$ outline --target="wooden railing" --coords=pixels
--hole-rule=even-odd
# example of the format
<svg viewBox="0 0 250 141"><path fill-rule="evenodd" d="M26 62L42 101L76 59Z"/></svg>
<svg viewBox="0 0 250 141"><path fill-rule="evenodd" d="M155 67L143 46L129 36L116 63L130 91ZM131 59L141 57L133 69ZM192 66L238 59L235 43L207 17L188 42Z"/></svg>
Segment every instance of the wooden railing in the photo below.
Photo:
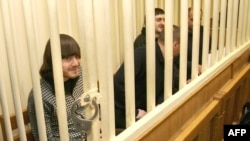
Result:
<svg viewBox="0 0 250 141"><path fill-rule="evenodd" d="M154 140L174 140L178 141L183 140L193 140L208 141L212 140L214 141L218 141L223 139L223 126L226 124L237 124L242 116L242 110L245 103L250 101L250 61L249 63L250 56L249 49L245 52L222 71L211 81L206 85L199 90L195 92L195 94L173 112L160 122L149 130L139 138L137 140L145 141Z"/></svg>

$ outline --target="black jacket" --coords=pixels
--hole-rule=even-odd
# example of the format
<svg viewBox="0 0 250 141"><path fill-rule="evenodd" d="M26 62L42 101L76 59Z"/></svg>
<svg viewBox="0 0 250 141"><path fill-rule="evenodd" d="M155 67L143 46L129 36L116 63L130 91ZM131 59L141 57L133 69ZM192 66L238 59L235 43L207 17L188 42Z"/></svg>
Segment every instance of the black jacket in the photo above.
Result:
<svg viewBox="0 0 250 141"><path fill-rule="evenodd" d="M142 109L146 111L147 111L146 106L147 108L146 95L147 92L146 87L146 47L139 47L135 49L134 55L135 81L135 98L136 102L135 103L136 107L135 111L137 111L137 109ZM116 128L125 128L125 91L124 70L124 64L122 64L118 71L116 73L114 77L115 109ZM156 104L159 104L163 102L164 92L164 59L162 54L160 48L156 42L156 74L155 73L156 79L156 93L155 91ZM178 89L177 85L175 85L179 83L179 77L173 77L173 93L175 93ZM179 70L175 67L173 67L174 69L174 75L178 74L180 73L175 73ZM154 84L154 82L151 83Z"/></svg>
<svg viewBox="0 0 250 141"><path fill-rule="evenodd" d="M137 37L134 42L134 48L142 47L146 47L146 29L144 26L141 30L141 34L137 36Z"/></svg>
<svg viewBox="0 0 250 141"><path fill-rule="evenodd" d="M202 62L202 58L203 46L203 39L204 27L202 26L200 26L199 46L199 53L198 62L201 66ZM188 61L192 62L192 54L193 42L192 44L193 40L193 32L189 31L188 34L188 53L187 55ZM209 53L211 50L211 36L209 39Z"/></svg>

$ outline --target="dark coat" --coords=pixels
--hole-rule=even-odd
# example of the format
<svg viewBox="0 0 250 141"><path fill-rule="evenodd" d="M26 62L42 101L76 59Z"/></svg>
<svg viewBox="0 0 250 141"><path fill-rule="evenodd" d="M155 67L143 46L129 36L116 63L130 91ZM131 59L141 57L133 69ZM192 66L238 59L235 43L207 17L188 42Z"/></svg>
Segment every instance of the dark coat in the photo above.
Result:
<svg viewBox="0 0 250 141"><path fill-rule="evenodd" d="M146 47L139 47L135 49L134 55L135 81L135 106L136 104L135 110L140 109L147 111L147 102L146 94L147 96L146 83ZM115 109L116 128L125 128L125 91L124 70L124 64L122 64L118 71L116 73L114 77ZM164 92L164 59L162 54L160 48L156 42L156 72L155 76L156 80L156 90L155 94L156 104L159 104L163 102ZM179 83L179 80L175 80L180 78L178 77L173 77L173 93L175 93L178 89L179 88L175 85ZM174 71L173 75L178 74L180 73L175 73L179 70L175 67L173 67ZM152 84L154 84L153 81Z"/></svg>
<svg viewBox="0 0 250 141"><path fill-rule="evenodd" d="M144 26L141 30L141 34L137 36L137 37L134 42L134 48L143 47L147 46L146 45L146 29Z"/></svg>
<svg viewBox="0 0 250 141"><path fill-rule="evenodd" d="M199 53L198 62L201 66L202 64L202 59L203 45L203 41L204 27L202 26L200 26L200 31L199 46ZM192 62L192 56L193 42L192 44L193 40L193 32L189 31L188 34L188 52L187 57L188 61ZM211 38L210 36L209 43L209 53L211 50Z"/></svg>

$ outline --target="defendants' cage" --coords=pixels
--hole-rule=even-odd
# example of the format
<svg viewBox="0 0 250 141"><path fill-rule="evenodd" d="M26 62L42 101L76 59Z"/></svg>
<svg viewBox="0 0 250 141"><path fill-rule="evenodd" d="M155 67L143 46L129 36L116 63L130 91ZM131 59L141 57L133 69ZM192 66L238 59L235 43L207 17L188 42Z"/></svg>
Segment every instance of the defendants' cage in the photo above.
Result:
<svg viewBox="0 0 250 141"><path fill-rule="evenodd" d="M39 69L46 41L51 37L55 74L55 84L57 93L64 93L61 66L60 49L58 34L63 33L73 36L80 45L82 55L81 59L83 71L84 91L83 98L87 93L96 103L89 103L87 115L93 120L88 136L88 140L163 140L182 140L187 139L192 140L196 139L219 140L223 139L223 124L229 124L236 123L240 120L244 104L249 101L250 69L249 63L250 23L249 10L250 2L246 0L203 0L199 1L185 0L172 1L154 0L123 0L119 1L115 0L100 1L94 0L59 0L39 0L35 1L29 0L18 1L10 0L0 0L1 4L0 29L0 62L1 66L0 77L0 91L2 128L0 134L5 133L6 140L12 140L14 135L19 135L21 140L27 140L26 131L31 127L24 125L23 111L27 106L28 94L32 87L34 91L40 140L47 140L40 85ZM146 116L135 123L134 86L134 52L133 41L140 32L143 25L145 15L146 15L147 59L147 106L148 112ZM155 25L154 8L159 7L165 10L165 57L164 66L168 68L164 72L164 102L156 107L154 93L156 88L154 84L155 80L154 60L155 56ZM127 129L118 135L115 134L114 93L113 76L123 62L125 62L126 108L126 117ZM172 31L173 25L178 25L180 29L180 55L179 82L180 90L172 96L172 66L173 68ZM69 140L67 122L67 116L65 112L65 100L64 95L56 95L58 111L60 134L60 140ZM192 45L191 82L187 84L187 69L188 35L189 31L188 24L189 19L188 10L189 6L193 8L193 26ZM9 118L13 113L16 117L18 130L13 132ZM202 56L201 75L198 69L199 44L203 45ZM204 27L201 35L200 29L200 25ZM91 118L97 111L97 118ZM199 42L203 35L203 43ZM203 15L200 20L200 11Z"/></svg>

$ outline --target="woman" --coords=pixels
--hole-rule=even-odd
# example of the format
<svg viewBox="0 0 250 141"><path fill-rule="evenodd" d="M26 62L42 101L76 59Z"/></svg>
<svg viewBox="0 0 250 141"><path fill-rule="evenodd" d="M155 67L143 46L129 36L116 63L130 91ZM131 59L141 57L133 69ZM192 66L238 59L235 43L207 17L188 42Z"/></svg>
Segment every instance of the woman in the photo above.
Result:
<svg viewBox="0 0 250 141"><path fill-rule="evenodd" d="M81 141L85 139L85 133L77 131L73 123L71 112L71 107L75 100L79 98L83 92L83 88L82 73L80 67L80 61L81 55L79 46L77 42L73 38L68 35L60 34L60 38L62 63L63 76L65 93L66 108L67 112L68 130L70 140L81 140ZM53 72L51 51L51 47L50 40L48 40L45 50L43 58L43 62L39 72L41 77L40 82L41 87L45 121L46 125L46 129L47 139L53 141L60 140L58 120L57 113L56 99L54 83ZM35 111L35 105L34 100L33 91L31 91L28 100L28 108L32 131L34 136L35 140L39 140L39 136L38 132L36 116Z"/></svg>

